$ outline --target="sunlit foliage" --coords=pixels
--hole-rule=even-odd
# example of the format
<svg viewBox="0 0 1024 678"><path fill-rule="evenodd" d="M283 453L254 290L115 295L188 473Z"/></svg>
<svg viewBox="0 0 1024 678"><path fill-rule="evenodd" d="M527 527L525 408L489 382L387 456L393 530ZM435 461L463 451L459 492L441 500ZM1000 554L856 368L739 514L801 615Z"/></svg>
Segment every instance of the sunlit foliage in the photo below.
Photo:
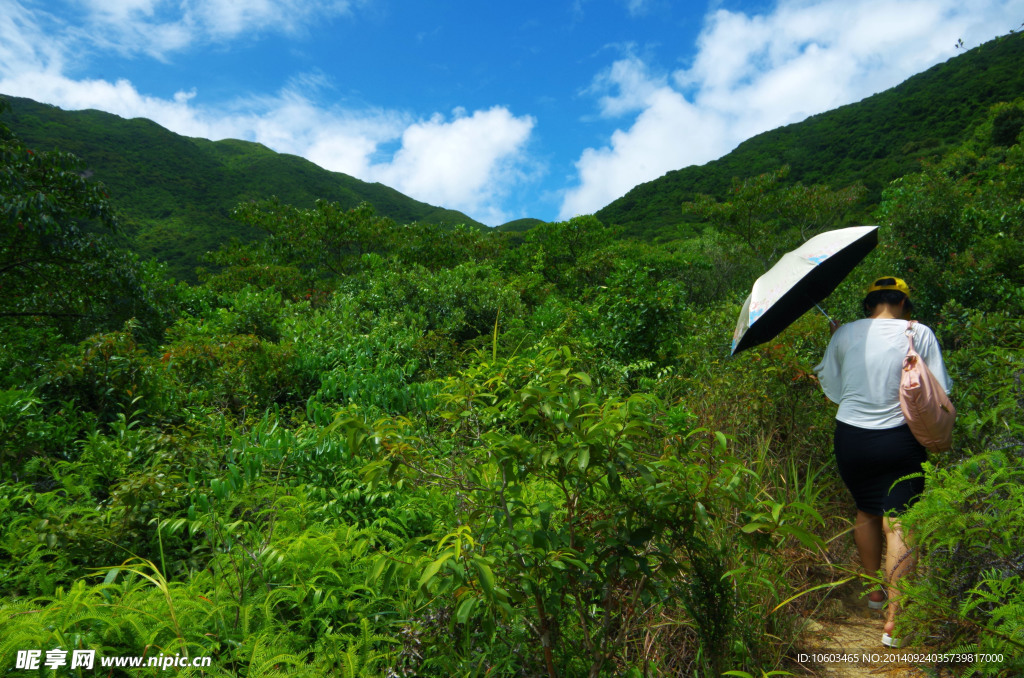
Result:
<svg viewBox="0 0 1024 678"><path fill-rule="evenodd" d="M64 153L36 154L4 134L4 265L39 276L32 288L0 271L3 343L0 403L0 656L6 662L20 651L92 650L101 655L212 657L213 668L182 671L190 675L489 676L719 675L794 670L806 618L827 616L829 587L855 576L847 518L854 512L830 462L831 410L812 374L829 337L823 319L804 316L772 343L726 358L741 297L774 251L840 222L861 191L780 185L785 169L737 180L733 202L696 201L713 225L658 245L634 242L592 216L536 226L520 238L384 218L367 205L242 202L235 214L267 237L223 247L200 284L171 284L160 267L143 264L109 244L117 227L106 197ZM948 667L988 676L1021 669L1021 481L1024 325L1020 102L996 106L962 146L887 187L877 214L883 245L835 293L831 304L843 320L854 319L865 276L894 272L909 279L923 321L935 326L954 380L959 416L954 450L932 458L928 491L906 520L919 537L919 568L907 585L905 627L935 638L937 650L1004 653L1004 664ZM111 270L75 284L77 275L103 263ZM108 244L102 256L78 250L91 242ZM31 245L39 267L19 258Z"/></svg>

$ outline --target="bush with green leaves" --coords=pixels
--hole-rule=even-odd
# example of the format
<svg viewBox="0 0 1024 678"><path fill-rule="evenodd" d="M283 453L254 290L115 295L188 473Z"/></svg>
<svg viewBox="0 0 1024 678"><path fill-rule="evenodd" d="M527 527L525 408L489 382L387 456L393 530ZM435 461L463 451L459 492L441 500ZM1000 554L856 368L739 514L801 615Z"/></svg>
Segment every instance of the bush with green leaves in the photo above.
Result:
<svg viewBox="0 0 1024 678"><path fill-rule="evenodd" d="M120 415L131 416L139 410L154 418L160 418L176 405L166 372L166 366L153 356L135 339L136 323L129 321L122 330L93 335L69 350L62 359L47 365L43 390L49 399L56 401L65 400L75 404L79 409L96 414L102 422L116 421Z"/></svg>
<svg viewBox="0 0 1024 678"><path fill-rule="evenodd" d="M958 413L954 435L955 448L939 460L951 462L966 454L1017 449L1024 445L1024 439L1019 414L1024 404L1024 317L1007 317L1000 313L988 313L966 309L950 302L943 309L938 332L948 349L945 355L949 371L955 376L953 396Z"/></svg>
<svg viewBox="0 0 1024 678"><path fill-rule="evenodd" d="M257 264L245 265L247 261L212 272L205 269L200 269L200 279L207 288L222 294L230 294L251 287L261 290L271 290L290 300L313 299L321 296L322 292L308 275L304 275L298 267L272 264Z"/></svg>
<svg viewBox="0 0 1024 678"><path fill-rule="evenodd" d="M893 182L883 195L877 218L885 227L882 239L886 262L893 272L909 280L921 313L933 317L945 303L953 301L967 307L1019 316L1024 314L1024 249L1019 234L1024 215L1024 145L1018 142L1006 147L993 143L993 125L1007 111L1021 105L997 104L977 127L973 136L935 165Z"/></svg>
<svg viewBox="0 0 1024 678"><path fill-rule="evenodd" d="M300 380L311 385L310 395L319 406L329 407L352 404L398 414L425 408L431 387L424 382L424 373L430 370L443 346L431 341L417 324L404 322L402 317L368 312L349 294L338 292L325 304L314 309L299 306L291 307L282 320L283 337L295 347L294 367Z"/></svg>
<svg viewBox="0 0 1024 678"><path fill-rule="evenodd" d="M156 562L132 558L102 572L95 583L80 581L49 596L30 601L0 604L0 614L17 618L0 639L0 652L8 657L25 648L95 650L99 657L112 655L210 657L215 670L222 675L273 676L296 668L318 675L364 676L381 674L393 663L400 640L372 631L373 606L356 604L339 616L338 595L346 595L356 602L364 596L358 577L351 577L372 542L357 532L312 529L281 543L253 564L252 572L261 572L249 591L244 591L250 572L232 582L218 581L215 573L200 572L185 582L167 581ZM279 567L283 563L300 568L294 572Z"/></svg>
<svg viewBox="0 0 1024 678"><path fill-rule="evenodd" d="M901 632L925 634L945 652L996 654L1003 660L956 667L960 672L973 671L973 675L992 676L1016 675L1024 670L1024 550L1024 466L1019 443L1010 450L984 453L945 469L929 465L926 473L927 493L905 516L920 555L917 570L905 586L904 612L897 618ZM1024 426L1016 425L1018 435L1024 432Z"/></svg>
<svg viewBox="0 0 1024 678"><path fill-rule="evenodd" d="M362 256L371 253L381 254L392 248L396 235L396 225L391 219L377 215L371 205L363 203L352 209L347 209L339 203L326 200L317 200L312 208L305 209L286 204L276 198L242 203L232 211L232 217L264 233L264 238L252 243L223 249L210 255L211 262L223 266L239 266L246 268L256 265L296 268L315 280L339 278L362 269Z"/></svg>
<svg viewBox="0 0 1024 678"><path fill-rule="evenodd" d="M675 277L681 282L688 302L693 306L702 307L721 302L743 291L746 286L762 272L754 259L737 250L730 238L707 226L700 235L663 245L658 249L670 254L676 270ZM657 266L661 263L656 261L651 263Z"/></svg>
<svg viewBox="0 0 1024 678"><path fill-rule="evenodd" d="M505 266L516 272L532 270L538 273L563 293L573 295L599 283L607 272L608 258L601 256L601 251L613 242L616 230L603 224L592 215L581 215L562 222L547 222L536 225L526 233L524 246L511 251Z"/></svg>
<svg viewBox="0 0 1024 678"><path fill-rule="evenodd" d="M428 223L413 223L396 227L395 238L394 256L406 266L422 266L430 270L455 267L467 262L493 259L499 252L499 241L479 230L461 225L453 227Z"/></svg>
<svg viewBox="0 0 1024 678"><path fill-rule="evenodd" d="M673 280L658 280L651 269L640 265L626 264L610 275L599 289L592 293L592 301L587 308L583 333L601 355L626 365L645 361L662 366L675 359L679 353L680 341L693 311L686 306L684 288L680 282Z"/></svg>
<svg viewBox="0 0 1024 678"><path fill-rule="evenodd" d="M694 628L709 676L726 666L769 660L771 652L751 624L762 632L779 620L746 615L745 606L780 602L783 591L766 580L755 585L726 575L769 567L759 552L777 540L795 538L815 547L819 542L805 526L821 519L810 505L769 499L756 490L758 475L728 454L724 435L710 436L711 446L667 437L658 421L661 403L647 395L615 396L572 368L573 357L562 349L504 358L477 356L477 363L444 383L430 424L422 429L407 420L382 420L372 425L350 417L335 423L339 435L374 440L375 461L367 468L368 477L433 486L455 497L454 511L432 536L380 555L373 582L395 596L403 592L433 611L434 627L418 631L438 638L453 628L459 637L458 654L435 657L429 664L432 671L456 672L492 670L503 674L515 667L548 675L603 675L640 661L631 648L652 613L680 595ZM524 655L528 647L540 647L540 654Z"/></svg>
<svg viewBox="0 0 1024 678"><path fill-rule="evenodd" d="M377 317L385 317L415 326L424 332L436 331L461 344L493 333L497 322L505 326L521 317L525 310L516 289L504 280L498 269L487 263L465 263L454 268L432 271L418 267L399 269L387 267L383 261L379 262L363 276L346 281L342 288L357 301L362 311Z"/></svg>
<svg viewBox="0 0 1024 678"><path fill-rule="evenodd" d="M219 329L216 322L208 324L202 320L183 319L167 331L169 342L165 347L160 362L184 404L218 407L236 412L260 411L275 404L305 401L313 387L296 369L294 345L286 341L276 343L253 334L235 334ZM238 322L238 317L229 313L225 321L229 323Z"/></svg>
<svg viewBox="0 0 1024 678"><path fill-rule="evenodd" d="M31 391L13 389L0 391L0 476L7 478L17 478L22 464L30 458L41 453L46 443L47 431L41 407L42 401Z"/></svg>
<svg viewBox="0 0 1024 678"><path fill-rule="evenodd" d="M768 270L781 254L820 232L839 226L867 193L863 184L855 184L840 190L834 190L824 185L803 186L800 182L789 186L785 182L791 170L788 164L768 172L745 179L734 177L726 199L720 202L713 196L699 193L693 201L682 204L683 215L693 215L709 222L719 232L728 234L742 244L761 265L763 270Z"/></svg>

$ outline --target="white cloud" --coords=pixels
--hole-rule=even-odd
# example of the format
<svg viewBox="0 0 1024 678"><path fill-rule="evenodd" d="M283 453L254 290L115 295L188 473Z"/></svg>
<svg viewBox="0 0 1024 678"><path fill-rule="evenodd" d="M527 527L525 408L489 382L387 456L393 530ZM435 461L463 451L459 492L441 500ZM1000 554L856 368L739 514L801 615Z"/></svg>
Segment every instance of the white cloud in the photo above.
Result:
<svg viewBox="0 0 1024 678"><path fill-rule="evenodd" d="M249 30L264 30L272 28L292 32L302 29L312 21L320 17L327 17L344 14L350 11L352 3L347 0L190 0L185 3L186 16L190 16L212 36L233 37Z"/></svg>
<svg viewBox="0 0 1024 678"><path fill-rule="evenodd" d="M39 24L40 20L49 19L46 15L37 17L13 0L0 0L0 76L11 74L26 70L36 71L48 68L58 70L62 69L62 50L59 44L54 43Z"/></svg>
<svg viewBox="0 0 1024 678"><path fill-rule="evenodd" d="M178 133L202 138L246 138L368 181L380 181L422 201L462 210L485 223L496 224L516 215L501 209L513 192L529 185L541 171L527 153L537 121L503 106L445 113L398 111L364 106L354 110L324 103L335 87L325 74L316 70L295 75L278 93L217 104L204 99L204 91L188 87L166 97L145 95L129 80L75 78L75 69L99 51L167 59L178 50L273 32L295 35L322 21L351 12L373 0L41 0L0 0L0 92L41 100L71 109L96 108L128 117L147 117ZM676 72L629 52L603 70L588 89L604 119L626 119L602 146L583 150L576 162L578 184L563 193L560 219L601 208L636 185L673 169L717 158L749 136L870 95L955 54L953 46L960 37L971 47L1018 25L1024 11L1022 0L929 0L782 0L760 16L721 9L708 13L694 59ZM637 15L655 10L648 0L624 0L624 7Z"/></svg>
<svg viewBox="0 0 1024 678"><path fill-rule="evenodd" d="M364 0L55 0L52 9L72 18L61 30L63 38L106 50L113 50L126 55L143 54L162 59L173 53L197 44L222 41L244 35L274 32L293 34L301 31L316 21L351 12L353 5ZM16 6L15 0L4 0Z"/></svg>
<svg viewBox="0 0 1024 678"><path fill-rule="evenodd" d="M713 158L719 149L719 141L726 133L721 120L691 104L678 92L664 85L647 96L645 107L628 131L617 130L612 136L610 146L598 149L586 149L577 164L581 185L566 194L559 219L566 219L578 214L593 212L629 190L642 180L637 177L653 178L690 163L693 157Z"/></svg>
<svg viewBox="0 0 1024 678"><path fill-rule="evenodd" d="M38 23L46 17L30 13L14 0L0 0L0 23L0 92L35 99L73 110L95 108L128 118L145 117L179 134L210 139L237 138L259 142L277 151L303 156L320 166L368 181L380 181L418 200L462 211L483 222L496 225L510 218L499 206L509 190L523 180L529 168L524 151L536 122L530 116L516 116L504 106L470 112L456 108L449 119L438 113L425 119L407 112L370 108L355 110L321 105L309 98L334 87L328 76L319 71L296 74L277 95L253 97L216 105L206 104L197 89L178 91L169 98L144 95L129 80L76 79L65 74L66 55L73 53L79 37L66 33L58 40ZM295 12L287 19L295 25L314 8L343 11L347 2L309 3L305 0L261 0L249 3L221 0L205 3L202 16L191 14L179 24L159 24L166 0L84 0L94 21L126 20L120 38L149 24L155 26L204 25L228 32L274 20L275 13L290 8ZM184 7L201 4L187 0Z"/></svg>
<svg viewBox="0 0 1024 678"><path fill-rule="evenodd" d="M560 213L561 219L600 209L636 185L656 178L670 170L707 162L721 156L751 136L866 97L900 83L908 77L956 54L954 45L960 37L971 47L1017 26L1024 13L1024 0L913 0L896 4L888 0L780 0L767 14L755 15L721 9L708 14L690 67L674 72L670 81L650 75L650 67L633 54L618 61L596 77L589 92L599 94L598 107L604 116L636 113L629 128L616 130L605 147L585 149L577 161L578 185L565 192Z"/></svg>
<svg viewBox="0 0 1024 678"><path fill-rule="evenodd" d="M345 173L369 182L380 182L418 200L462 211L485 224L498 225L510 217L500 206L509 189L524 180L529 164L524 152L536 122L529 116L516 117L507 108L498 107L472 112L454 111L451 120L438 113L423 121L405 113L378 109L357 111L320 108L297 93L284 91L280 96L240 106L249 113L222 118L216 134L210 138L234 137L255 140L277 151L303 156L324 168ZM381 147L398 145L394 153L385 153Z"/></svg>
<svg viewBox="0 0 1024 678"><path fill-rule="evenodd" d="M33 51L32 44L53 44L36 40L26 15L10 14L0 20L0 92L52 103L67 109L97 108L126 118L145 117L179 134L212 139L237 138L259 142L277 151L300 155L328 169L343 172L366 181L379 181L418 200L463 211L481 222L497 226L511 217L499 206L511 188L524 180L528 167L525 150L536 121L528 116L517 116L502 106L470 113L458 108L449 120L439 113L423 120L406 112L367 108L356 111L318 105L306 95L332 86L321 72L296 75L279 94L240 100L217 106L206 105L196 90L180 91L167 98L144 95L128 80L74 79L60 73L60 52ZM398 146L392 154L383 147Z"/></svg>
<svg viewBox="0 0 1024 678"><path fill-rule="evenodd" d="M600 94L599 106L602 116L613 117L643 110L652 96L666 84L665 78L652 76L646 64L639 58L631 54L625 58L616 61L604 72L598 75L586 92Z"/></svg>
<svg viewBox="0 0 1024 678"><path fill-rule="evenodd" d="M638 16L646 14L650 9L650 5L652 4L652 0L627 0L625 2L627 10L631 16Z"/></svg>
<svg viewBox="0 0 1024 678"><path fill-rule="evenodd" d="M0 56L0 93L29 98L74 110L93 108L110 112L126 118L145 117L181 134L214 138L223 138L230 125L218 116L205 114L190 105L196 96L194 91L179 91L169 99L143 95L127 80L121 79L114 82L96 79L77 80L67 77L47 63L36 68L28 67L32 58L13 64Z"/></svg>
<svg viewBox="0 0 1024 678"><path fill-rule="evenodd" d="M430 202L482 215L481 220L495 226L507 220L507 215L495 206L507 188L521 179L525 163L524 148L536 123L530 116L516 117L506 108L497 106L468 115L463 111L456 111L452 121L436 114L429 120L409 125L402 134L401 147L394 155L393 160L370 167L370 175L376 180L414 197L430 196Z"/></svg>

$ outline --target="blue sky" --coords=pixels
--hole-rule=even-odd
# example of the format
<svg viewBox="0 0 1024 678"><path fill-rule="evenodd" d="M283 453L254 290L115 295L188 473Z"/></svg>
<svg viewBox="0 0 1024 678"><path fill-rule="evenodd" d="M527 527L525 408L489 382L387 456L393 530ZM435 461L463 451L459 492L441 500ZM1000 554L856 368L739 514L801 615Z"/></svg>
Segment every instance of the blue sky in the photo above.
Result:
<svg viewBox="0 0 1024 678"><path fill-rule="evenodd" d="M460 210L490 226L526 216L554 220L597 211L635 186L670 170L719 158L748 137L872 95L957 54L958 39L969 48L1022 26L1024 0L813 0L673 2L666 0L600 0L495 2L383 0L0 0L0 93L28 97L70 109L96 108L127 117L147 117L180 134L213 139L242 138L308 158L323 167L385 184L421 201Z"/></svg>

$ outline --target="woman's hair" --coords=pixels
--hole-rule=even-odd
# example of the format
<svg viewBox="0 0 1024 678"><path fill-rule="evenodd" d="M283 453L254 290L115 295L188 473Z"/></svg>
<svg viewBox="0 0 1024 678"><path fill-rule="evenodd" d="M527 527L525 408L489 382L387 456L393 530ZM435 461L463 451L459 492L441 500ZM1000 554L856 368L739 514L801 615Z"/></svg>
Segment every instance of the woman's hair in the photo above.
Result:
<svg viewBox="0 0 1024 678"><path fill-rule="evenodd" d="M874 309L880 304L884 304L896 306L905 301L904 310L907 314L913 312L913 305L908 296L903 292L896 289L884 289L882 290L875 290L867 294L863 301L863 309L866 316L870 316ZM896 278L884 278L875 281L875 285L896 285Z"/></svg>

